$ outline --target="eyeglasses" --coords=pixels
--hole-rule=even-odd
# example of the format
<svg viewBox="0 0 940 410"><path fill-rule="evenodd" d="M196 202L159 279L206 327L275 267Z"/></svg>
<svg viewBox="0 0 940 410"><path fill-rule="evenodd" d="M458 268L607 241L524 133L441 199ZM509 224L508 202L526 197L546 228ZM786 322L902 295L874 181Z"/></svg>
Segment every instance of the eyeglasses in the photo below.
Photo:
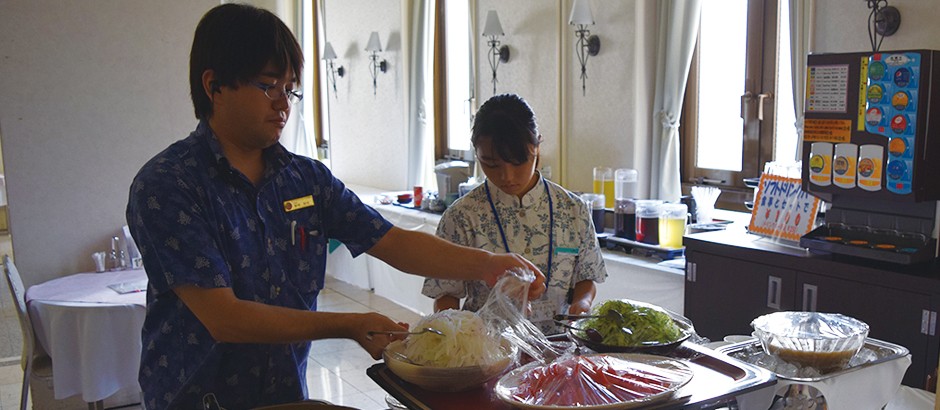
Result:
<svg viewBox="0 0 940 410"><path fill-rule="evenodd" d="M248 83L264 91L265 95L272 100L277 100L286 96L288 100L291 104L295 104L299 102L303 99L303 95L299 91L293 90L288 90L284 87L281 87L275 84L267 85L248 81Z"/></svg>

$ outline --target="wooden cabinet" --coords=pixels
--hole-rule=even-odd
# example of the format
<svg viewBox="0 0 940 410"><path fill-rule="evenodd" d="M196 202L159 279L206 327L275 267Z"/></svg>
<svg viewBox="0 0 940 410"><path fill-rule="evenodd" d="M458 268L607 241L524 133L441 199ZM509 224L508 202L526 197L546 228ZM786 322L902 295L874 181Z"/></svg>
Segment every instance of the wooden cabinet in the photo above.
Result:
<svg viewBox="0 0 940 410"><path fill-rule="evenodd" d="M930 316L937 317L930 309L931 297L925 294L903 291L882 286L877 286L815 274L800 272L798 276L797 288L801 294L800 310L811 311L842 313L867 323L870 328L870 337L907 347L912 354L912 363L906 374L905 384L914 383L918 381L914 375L924 375L927 367L926 362L929 340ZM927 329L922 333L922 323L926 313ZM917 387L922 387L927 379L923 379Z"/></svg>
<svg viewBox="0 0 940 410"><path fill-rule="evenodd" d="M790 310L794 308L794 300L796 271L742 260L737 260L705 253L696 253L694 260L687 257L685 296L685 314L692 322L699 334L715 341L721 340L725 335L749 335L752 331L750 324L753 319L764 314L780 310Z"/></svg>
<svg viewBox="0 0 940 410"><path fill-rule="evenodd" d="M936 319L940 298L940 266L935 262L914 266L902 266L818 253L777 245L772 241L743 233L715 232L686 236L686 257L685 316L691 320L700 334L713 340L719 340L726 334L751 334L750 322L758 316L776 311L798 310L840 313L866 322L871 328L870 337L904 346L911 351L912 363L904 377L903 384L924 389L928 375L934 373L940 352L940 339L937 335Z"/></svg>

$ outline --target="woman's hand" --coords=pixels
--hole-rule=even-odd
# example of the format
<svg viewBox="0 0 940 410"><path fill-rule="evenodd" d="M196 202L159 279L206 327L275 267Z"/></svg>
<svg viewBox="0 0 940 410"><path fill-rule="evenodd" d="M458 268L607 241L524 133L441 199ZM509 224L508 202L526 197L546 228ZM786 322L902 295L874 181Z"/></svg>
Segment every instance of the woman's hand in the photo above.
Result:
<svg viewBox="0 0 940 410"><path fill-rule="evenodd" d="M572 303L569 309L569 314L576 315L586 314L590 312L592 303L596 293L596 287L593 281L589 280L585 280L577 283L574 288Z"/></svg>
<svg viewBox="0 0 940 410"><path fill-rule="evenodd" d="M582 315L587 314L590 310L591 302L586 300L580 300L574 302L570 307L568 313L570 315Z"/></svg>

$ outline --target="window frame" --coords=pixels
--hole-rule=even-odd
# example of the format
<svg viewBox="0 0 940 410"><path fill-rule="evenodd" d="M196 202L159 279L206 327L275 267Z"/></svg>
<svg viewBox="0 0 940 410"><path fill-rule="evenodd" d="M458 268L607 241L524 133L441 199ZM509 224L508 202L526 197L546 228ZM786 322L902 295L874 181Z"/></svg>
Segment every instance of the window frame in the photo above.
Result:
<svg viewBox="0 0 940 410"><path fill-rule="evenodd" d="M435 3L434 40L434 59L433 78L432 82L434 87L434 145L435 161L460 160L474 162L474 154L472 150L454 150L449 147L449 126L447 82L447 49L446 26L446 1L438 0ZM471 111L475 113L477 109L476 87L475 80L476 54L478 42L474 34L476 25L476 0L469 0L468 5L470 52L470 74L468 81L470 96L468 103ZM470 118L471 122L475 114L471 114Z"/></svg>
<svg viewBox="0 0 940 410"><path fill-rule="evenodd" d="M700 34L697 40L690 68L679 131L681 144L680 174L683 191L687 195L693 185L711 185L720 187L723 193L716 204L717 208L747 211L744 201L753 200L753 190L745 186L744 179L759 177L766 163L774 160L775 122L777 86L780 2L785 0L748 0L747 56L742 98L744 121L742 132L744 137L743 146L742 168L741 172L700 168L696 166L697 147L698 91L700 68ZM764 102L763 120L758 120L759 94L771 94ZM747 92L753 97L744 100Z"/></svg>

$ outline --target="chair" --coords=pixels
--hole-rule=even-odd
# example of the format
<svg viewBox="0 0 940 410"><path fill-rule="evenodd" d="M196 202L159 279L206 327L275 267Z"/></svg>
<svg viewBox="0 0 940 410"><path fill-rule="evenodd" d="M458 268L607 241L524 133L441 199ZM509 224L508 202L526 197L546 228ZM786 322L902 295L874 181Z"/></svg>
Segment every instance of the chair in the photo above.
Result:
<svg viewBox="0 0 940 410"><path fill-rule="evenodd" d="M23 350L21 365L24 369L20 406L20 410L26 410L29 397L30 378L35 377L43 380L51 386L52 380L52 362L50 357L42 352L36 352L33 326L27 308L25 300L25 287L10 255L4 255L3 263L5 276L7 281L16 307L23 336Z"/></svg>

